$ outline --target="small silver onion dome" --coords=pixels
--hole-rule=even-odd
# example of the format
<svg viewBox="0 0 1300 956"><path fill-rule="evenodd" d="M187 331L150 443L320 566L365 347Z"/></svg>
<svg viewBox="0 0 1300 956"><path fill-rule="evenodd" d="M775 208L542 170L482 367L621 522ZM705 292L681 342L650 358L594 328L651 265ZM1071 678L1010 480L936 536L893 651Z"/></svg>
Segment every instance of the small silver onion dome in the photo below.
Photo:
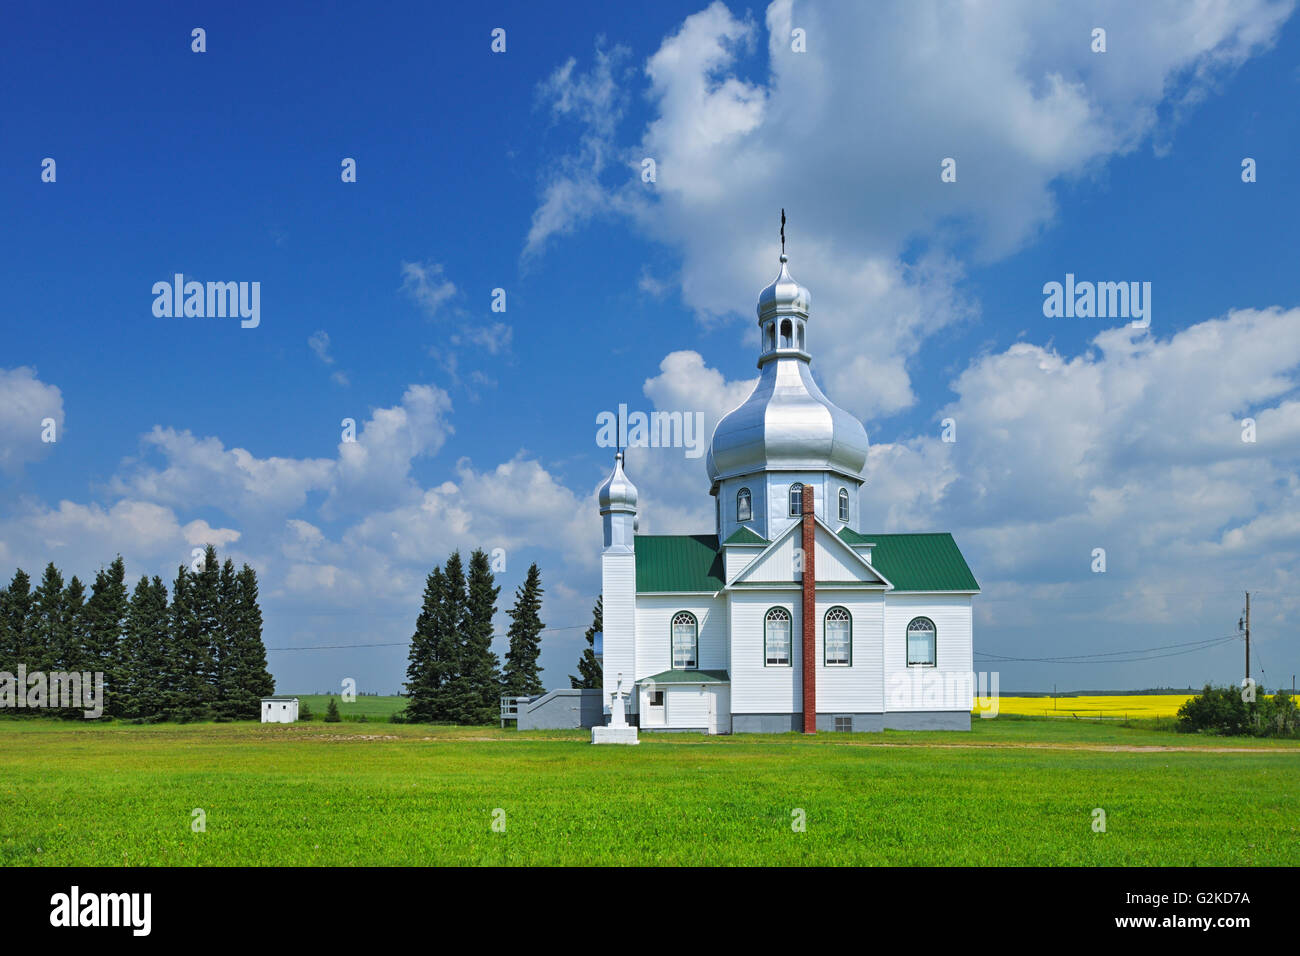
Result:
<svg viewBox="0 0 1300 956"><path fill-rule="evenodd" d="M638 495L637 490L623 470L624 453L620 450L616 456L615 468L599 490L598 497L601 515L613 511L630 512L635 513L637 505Z"/></svg>
<svg viewBox="0 0 1300 956"><path fill-rule="evenodd" d="M787 267L788 258L783 252L780 257L781 267L779 275L760 294L757 307L758 316L760 323L771 317L779 315L796 315L806 318L810 311L811 295L808 289L797 282L790 274Z"/></svg>

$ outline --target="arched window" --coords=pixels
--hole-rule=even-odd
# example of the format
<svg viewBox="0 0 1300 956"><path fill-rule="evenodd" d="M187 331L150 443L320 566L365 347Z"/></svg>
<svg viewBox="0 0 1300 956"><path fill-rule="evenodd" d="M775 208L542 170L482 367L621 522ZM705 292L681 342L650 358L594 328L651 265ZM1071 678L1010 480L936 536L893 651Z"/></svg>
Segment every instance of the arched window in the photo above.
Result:
<svg viewBox="0 0 1300 956"><path fill-rule="evenodd" d="M765 665L789 666L791 662L791 627L792 621L790 612L783 608L778 607L768 610L765 619Z"/></svg>
<svg viewBox="0 0 1300 956"><path fill-rule="evenodd" d="M934 623L927 617L917 617L908 624L906 637L907 647L907 666L936 666L936 631Z"/></svg>
<svg viewBox="0 0 1300 956"><path fill-rule="evenodd" d="M846 489L840 488L838 496L838 504L839 520L846 523L850 520L849 505L849 495Z"/></svg>
<svg viewBox="0 0 1300 956"><path fill-rule="evenodd" d="M748 488L742 488L737 492L736 505L736 518L737 522L745 522L752 520L752 502L751 493Z"/></svg>
<svg viewBox="0 0 1300 956"><path fill-rule="evenodd" d="M781 343L781 348L790 348L792 344L792 323L787 319L782 321L780 329Z"/></svg>
<svg viewBox="0 0 1300 956"><path fill-rule="evenodd" d="M824 662L827 666L836 665L851 666L851 631L852 627L851 616L846 608L836 606L827 611L824 620Z"/></svg>
<svg viewBox="0 0 1300 956"><path fill-rule="evenodd" d="M805 327L802 322L798 324L798 347L801 351L805 349Z"/></svg>
<svg viewBox="0 0 1300 956"><path fill-rule="evenodd" d="M693 669L697 667L698 628L695 616L688 611L680 611L674 615L671 626L672 636L672 669Z"/></svg>
<svg viewBox="0 0 1300 956"><path fill-rule="evenodd" d="M802 515L802 505L803 485L800 483L795 483L790 486L789 495L789 512L791 516Z"/></svg>
<svg viewBox="0 0 1300 956"><path fill-rule="evenodd" d="M775 349L775 323L768 323L765 327L765 335L766 351L770 351Z"/></svg>

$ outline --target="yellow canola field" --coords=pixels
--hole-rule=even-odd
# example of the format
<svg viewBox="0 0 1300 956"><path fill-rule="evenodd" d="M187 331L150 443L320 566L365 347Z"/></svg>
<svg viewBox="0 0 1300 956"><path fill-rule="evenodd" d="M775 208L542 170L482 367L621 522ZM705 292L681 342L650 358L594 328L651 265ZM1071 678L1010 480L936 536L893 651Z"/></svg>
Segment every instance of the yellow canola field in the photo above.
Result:
<svg viewBox="0 0 1300 956"><path fill-rule="evenodd" d="M1134 695L1066 697L1015 697L1003 696L998 698L998 713L1003 714L1042 716L1062 716L1132 718L1174 717L1182 703L1192 696L1187 694L1168 694L1164 695Z"/></svg>

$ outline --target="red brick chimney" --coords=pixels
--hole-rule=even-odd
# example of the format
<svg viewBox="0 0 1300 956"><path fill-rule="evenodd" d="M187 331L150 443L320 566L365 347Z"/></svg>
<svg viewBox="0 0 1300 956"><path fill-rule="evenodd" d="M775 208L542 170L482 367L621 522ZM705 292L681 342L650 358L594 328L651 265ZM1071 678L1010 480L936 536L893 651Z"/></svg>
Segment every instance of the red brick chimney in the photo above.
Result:
<svg viewBox="0 0 1300 956"><path fill-rule="evenodd" d="M815 622L816 611L815 600L815 553L814 490L811 485L804 485L802 492L802 536L801 544L803 555L802 596L802 682L803 733L816 733L816 693Z"/></svg>

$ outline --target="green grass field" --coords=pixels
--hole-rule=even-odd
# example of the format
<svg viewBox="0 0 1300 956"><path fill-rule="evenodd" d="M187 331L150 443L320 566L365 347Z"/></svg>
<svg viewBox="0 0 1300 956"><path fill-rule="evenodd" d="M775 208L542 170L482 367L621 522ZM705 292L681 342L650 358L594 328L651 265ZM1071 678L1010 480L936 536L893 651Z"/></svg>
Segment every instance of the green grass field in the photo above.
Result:
<svg viewBox="0 0 1300 956"><path fill-rule="evenodd" d="M354 702L344 702L339 695L333 695L337 701L341 718L345 720L354 720L363 718L367 721L377 721L386 722L394 714L404 709L407 703L407 698L398 696L358 696ZM309 707L313 714L313 719L320 722L324 719L330 695L318 694L299 694L286 696L298 696L301 705Z"/></svg>
<svg viewBox="0 0 1300 956"><path fill-rule="evenodd" d="M747 736L643 735L639 748L591 747L586 732L532 732L378 724L215 724L139 726L31 720L0 720L0 865L472 864L856 864L1300 865L1300 749L1296 743L1192 737L1118 726L1028 718L975 720L972 732ZM1106 833L1092 832L1094 807L1106 812ZM206 833L190 829L195 807L206 813ZM791 829L796 809L806 816L804 833ZM497 809L504 811L504 833L492 829Z"/></svg>

